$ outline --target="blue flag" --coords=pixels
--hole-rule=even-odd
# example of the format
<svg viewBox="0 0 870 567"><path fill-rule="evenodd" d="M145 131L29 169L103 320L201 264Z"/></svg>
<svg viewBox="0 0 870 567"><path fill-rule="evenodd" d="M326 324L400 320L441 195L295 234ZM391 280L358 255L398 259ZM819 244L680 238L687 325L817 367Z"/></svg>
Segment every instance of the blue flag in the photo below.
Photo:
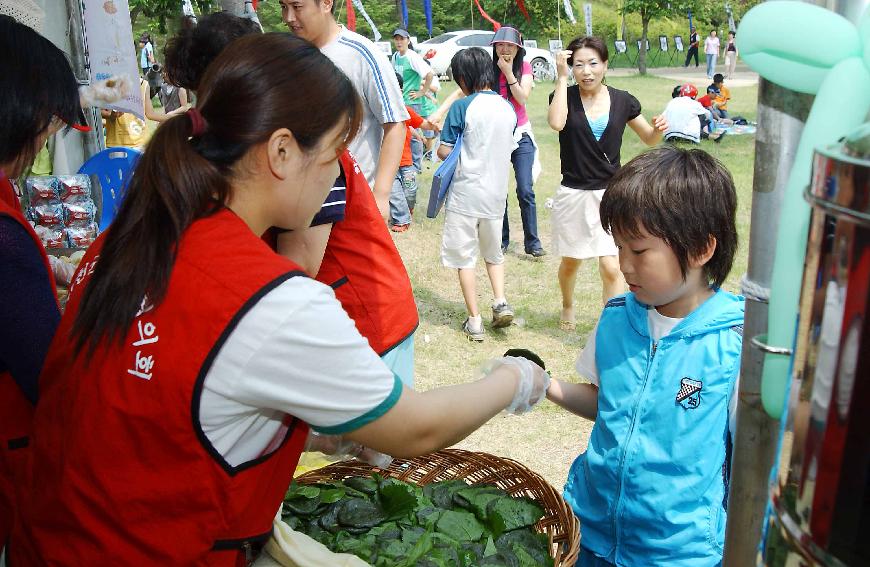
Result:
<svg viewBox="0 0 870 567"><path fill-rule="evenodd" d="M403 28L407 30L408 26L408 11L407 4L406 0L401 0L401 4L402 20Z"/></svg>
<svg viewBox="0 0 870 567"><path fill-rule="evenodd" d="M431 0L425 0L423 2L427 28L430 38L432 34L432 11Z"/></svg>

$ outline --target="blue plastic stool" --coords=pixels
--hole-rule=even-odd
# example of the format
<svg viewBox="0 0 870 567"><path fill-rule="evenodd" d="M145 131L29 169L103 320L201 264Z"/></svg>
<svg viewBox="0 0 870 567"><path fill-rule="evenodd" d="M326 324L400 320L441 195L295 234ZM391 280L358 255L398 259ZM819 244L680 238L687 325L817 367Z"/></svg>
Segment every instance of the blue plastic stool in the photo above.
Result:
<svg viewBox="0 0 870 567"><path fill-rule="evenodd" d="M122 190L131 176L134 168L141 154L139 150L123 147L112 147L104 150L94 155L83 164L77 172L81 174L96 175L100 183L102 196L102 211L99 226L101 232L105 230L112 221L120 204L122 196Z"/></svg>

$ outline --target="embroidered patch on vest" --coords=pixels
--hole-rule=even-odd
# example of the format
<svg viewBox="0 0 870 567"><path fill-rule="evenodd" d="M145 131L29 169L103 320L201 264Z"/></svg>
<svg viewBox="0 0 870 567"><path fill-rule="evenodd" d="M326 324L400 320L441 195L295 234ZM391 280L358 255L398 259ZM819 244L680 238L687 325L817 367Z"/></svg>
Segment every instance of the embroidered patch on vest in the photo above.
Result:
<svg viewBox="0 0 870 567"><path fill-rule="evenodd" d="M694 409L698 407L701 401L702 381L684 377L680 383L680 389L676 396L676 402L686 409Z"/></svg>

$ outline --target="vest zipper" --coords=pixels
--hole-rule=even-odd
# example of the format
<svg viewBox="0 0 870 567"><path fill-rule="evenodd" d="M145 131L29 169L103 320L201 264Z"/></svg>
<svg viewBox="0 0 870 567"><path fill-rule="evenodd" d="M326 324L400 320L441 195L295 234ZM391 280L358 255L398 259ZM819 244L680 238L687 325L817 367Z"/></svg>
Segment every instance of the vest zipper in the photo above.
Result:
<svg viewBox="0 0 870 567"><path fill-rule="evenodd" d="M615 557L618 558L619 540L619 533L617 524L621 506L621 496L624 479L624 465L629 446L634 432L642 402L646 389L652 366L653 360L657 350L657 343L653 341L645 374L640 393L636 402L630 427L619 462L619 481L617 487L611 522Z"/></svg>

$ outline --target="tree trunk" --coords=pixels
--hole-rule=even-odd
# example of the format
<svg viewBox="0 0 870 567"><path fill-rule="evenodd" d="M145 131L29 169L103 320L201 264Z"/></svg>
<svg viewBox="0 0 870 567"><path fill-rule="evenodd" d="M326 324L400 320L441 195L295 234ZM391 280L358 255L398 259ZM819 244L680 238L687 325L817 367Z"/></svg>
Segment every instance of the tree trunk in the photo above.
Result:
<svg viewBox="0 0 870 567"><path fill-rule="evenodd" d="M645 14L642 14L642 28L641 45L638 57L638 67L640 75L645 75L647 72L647 47L648 29L650 17Z"/></svg>
<svg viewBox="0 0 870 567"><path fill-rule="evenodd" d="M131 27L136 25L135 24L137 19L142 10L142 7L137 5L133 8L132 9L130 13L131 23Z"/></svg>

